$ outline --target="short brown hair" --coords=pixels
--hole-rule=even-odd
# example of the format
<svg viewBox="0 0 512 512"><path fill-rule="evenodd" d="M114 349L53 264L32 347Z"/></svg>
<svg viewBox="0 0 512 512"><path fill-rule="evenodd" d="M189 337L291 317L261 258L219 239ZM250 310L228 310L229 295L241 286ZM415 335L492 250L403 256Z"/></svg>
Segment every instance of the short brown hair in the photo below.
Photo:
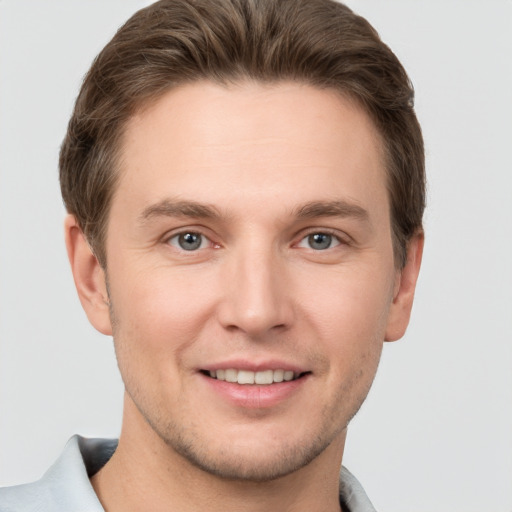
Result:
<svg viewBox="0 0 512 512"><path fill-rule="evenodd" d="M381 40L371 25L344 5L332 0L162 0L132 15L96 58L82 85L60 153L60 181L63 198L68 212L73 213L101 264L106 267L105 234L110 205L119 173L120 142L125 124L135 111L177 85L205 79L220 83L251 79L266 82L292 80L318 87L337 90L356 99L373 119L384 141L396 265L402 267L406 262L408 240L421 229L425 200L424 152L422 135L413 107L413 88L404 69L394 54Z"/></svg>

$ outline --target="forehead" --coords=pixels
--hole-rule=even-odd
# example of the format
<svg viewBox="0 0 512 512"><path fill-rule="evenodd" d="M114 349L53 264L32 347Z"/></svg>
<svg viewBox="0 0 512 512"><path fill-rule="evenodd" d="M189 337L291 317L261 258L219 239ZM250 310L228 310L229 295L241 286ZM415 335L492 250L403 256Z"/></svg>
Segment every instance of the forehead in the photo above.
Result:
<svg viewBox="0 0 512 512"><path fill-rule="evenodd" d="M371 203L379 196L387 204L386 179L380 137L371 119L356 102L334 91L296 83L265 84L250 82L224 86L206 82L197 82L171 90L132 117L127 123L122 142L122 162L118 195L138 203L143 208L169 195L205 202L236 206L239 202L264 201L267 206L274 202L282 204L304 201L337 199L341 195L356 202Z"/></svg>

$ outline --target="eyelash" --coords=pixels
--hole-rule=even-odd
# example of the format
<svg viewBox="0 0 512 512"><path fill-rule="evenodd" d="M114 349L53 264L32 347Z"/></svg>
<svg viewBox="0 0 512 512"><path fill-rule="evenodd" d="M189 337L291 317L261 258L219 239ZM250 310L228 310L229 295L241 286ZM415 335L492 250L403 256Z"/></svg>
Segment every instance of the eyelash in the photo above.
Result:
<svg viewBox="0 0 512 512"><path fill-rule="evenodd" d="M323 249L315 249L309 246L304 248L313 250L316 252L320 252L335 248L342 245L349 245L349 242L346 237L341 237L339 233L334 231L330 229L313 229L308 232L302 236L298 243L294 245L298 246L305 241L310 237L316 235L325 235L331 238L332 242L336 245L331 245Z"/></svg>
<svg viewBox="0 0 512 512"><path fill-rule="evenodd" d="M202 247L205 243L209 243L211 247L219 247L218 245L211 241L209 237L197 230L191 230L184 230L180 232L173 234L170 236L166 237L165 242L166 243L176 248L177 250L190 253L197 252L198 249L203 249L207 247ZM178 246L180 237L184 237L188 235L200 237L200 244L198 247L191 249L187 249ZM176 239L176 246L171 242Z"/></svg>
<svg viewBox="0 0 512 512"><path fill-rule="evenodd" d="M317 230L312 230L302 236L298 243L294 244L294 246L312 250L316 252L321 252L336 248L341 245L349 245L348 241L332 230L328 229L315 229ZM221 246L214 243L210 238L200 231L191 229L181 231L165 238L165 243L170 245L180 251L188 253L194 253L201 249L205 249L204 244L209 243L211 248L218 248ZM302 243L310 243L309 238L316 235L323 235L329 237L329 245L324 248L314 248L310 245L307 247L301 246ZM184 237L188 235L194 236L200 238L199 245L195 246L192 243L192 248L186 249L180 245L180 237ZM176 244L171 242L176 239ZM334 241L335 245L332 245Z"/></svg>

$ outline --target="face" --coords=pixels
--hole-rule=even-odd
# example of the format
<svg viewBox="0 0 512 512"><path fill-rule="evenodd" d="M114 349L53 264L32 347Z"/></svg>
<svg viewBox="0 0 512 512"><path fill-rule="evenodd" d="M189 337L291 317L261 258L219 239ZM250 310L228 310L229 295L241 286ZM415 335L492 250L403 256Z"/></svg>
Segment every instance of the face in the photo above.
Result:
<svg viewBox="0 0 512 512"><path fill-rule="evenodd" d="M383 342L393 318L399 279L394 263L386 179L379 137L369 117L355 103L332 92L292 83L268 85L245 83L224 87L206 82L175 88L129 121L123 142L122 172L109 215L106 249L110 307L116 351L127 394L124 429L136 430L139 419L172 451L205 471L230 478L262 480L284 475L308 464L332 445L339 446L347 424L365 398L375 374Z"/></svg>

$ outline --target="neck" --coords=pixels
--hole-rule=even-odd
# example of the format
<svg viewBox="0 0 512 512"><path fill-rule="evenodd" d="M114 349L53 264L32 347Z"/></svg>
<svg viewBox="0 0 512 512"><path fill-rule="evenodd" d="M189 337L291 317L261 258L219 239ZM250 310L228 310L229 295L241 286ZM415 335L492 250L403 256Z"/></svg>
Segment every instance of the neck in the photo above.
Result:
<svg viewBox="0 0 512 512"><path fill-rule="evenodd" d="M269 481L262 482L227 480L199 469L166 444L152 429L141 416L127 419L125 410L123 428L115 454L99 473L92 477L91 482L106 512L149 510L155 512L208 510L212 512L261 512L271 510L282 512L317 511L340 512L338 478L345 437L345 431L316 458L307 465L288 475Z"/></svg>

